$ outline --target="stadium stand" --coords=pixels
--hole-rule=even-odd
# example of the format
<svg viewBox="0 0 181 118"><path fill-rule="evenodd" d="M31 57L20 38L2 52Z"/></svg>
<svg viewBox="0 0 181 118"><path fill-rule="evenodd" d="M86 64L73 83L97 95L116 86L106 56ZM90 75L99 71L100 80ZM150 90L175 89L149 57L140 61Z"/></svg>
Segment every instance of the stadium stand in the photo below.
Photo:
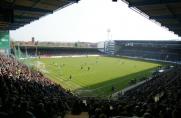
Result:
<svg viewBox="0 0 181 118"><path fill-rule="evenodd" d="M181 68L178 66L168 68L166 72L160 75L156 75L154 78L140 86L135 89L128 91L124 96L120 95L120 100L105 100L93 98L81 98L74 96L68 91L64 90L61 86L54 83L46 78L39 72L31 69L12 58L1 55L0 60L1 63L0 70L0 116L5 118L9 117L18 118L52 118L60 116L63 117L69 112L74 115L78 115L82 112L87 112L89 116L93 118L103 117L131 117L135 116L139 117L143 116L145 118L168 118L179 118L180 114L181 98L181 76L180 72Z"/></svg>
<svg viewBox="0 0 181 118"><path fill-rule="evenodd" d="M180 41L133 41L130 40L126 41L115 41L117 47L120 47L117 52L114 53L116 54L128 56L139 57L143 58L147 58L161 60L177 62L181 61L181 48L180 50L181 45Z"/></svg>
<svg viewBox="0 0 181 118"><path fill-rule="evenodd" d="M30 70L27 66L22 64L18 62L14 59L3 55L0 55L0 107L0 117L2 118L2 116L7 116L11 118L23 118L30 117L33 113L36 117L43 118L49 117L49 118L56 113L56 108L58 112L59 111L63 112L66 102L63 102L64 99L67 100L69 95L70 97L70 93L64 90L61 86L54 83L48 79L43 76L42 73L34 70Z"/></svg>
<svg viewBox="0 0 181 118"><path fill-rule="evenodd" d="M105 45L103 52L110 55L116 55L133 57L150 59L166 61L179 62L181 62L181 42L179 41L157 41L145 40L147 41L139 40L115 40L111 41L106 41L104 47Z"/></svg>
<svg viewBox="0 0 181 118"><path fill-rule="evenodd" d="M181 107L181 100L180 102L181 93L180 89L181 85L181 75L179 72L181 68L180 67L176 67L171 69L169 68L166 72L156 76L152 79L144 84L127 92L123 97L120 97L121 100L125 99L127 101L132 101L134 106L135 114L138 116L142 116L144 112L145 113L147 113L152 117L157 118L174 118L179 117L179 111L181 110L180 105Z"/></svg>
<svg viewBox="0 0 181 118"><path fill-rule="evenodd" d="M43 46L44 47L40 46L19 46L20 51L24 54L26 54L26 53L30 56L37 56L35 55L44 56L53 56L68 55L84 55L91 54L89 55L93 54L91 55L96 54L102 54L96 49L98 48L79 48L63 47L57 47L45 46L47 47ZM11 51L15 53L15 50L11 49L13 50ZM18 46L17 45L16 50L18 50Z"/></svg>
<svg viewBox="0 0 181 118"><path fill-rule="evenodd" d="M133 10L138 13L147 18L150 19L158 24L160 24L160 26L162 26L166 28L170 31L172 31L176 34L180 36L181 36L181 24L180 20L181 18L180 16L181 12L180 8L181 2L180 0L121 0L124 2Z"/></svg>

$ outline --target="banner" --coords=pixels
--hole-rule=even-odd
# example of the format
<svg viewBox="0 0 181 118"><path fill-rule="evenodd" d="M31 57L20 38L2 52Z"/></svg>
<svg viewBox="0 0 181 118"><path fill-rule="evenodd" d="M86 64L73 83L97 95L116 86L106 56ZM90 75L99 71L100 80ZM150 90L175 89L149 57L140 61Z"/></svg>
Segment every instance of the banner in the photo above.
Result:
<svg viewBox="0 0 181 118"><path fill-rule="evenodd" d="M10 47L9 33L9 31L0 31L0 49L9 49Z"/></svg>

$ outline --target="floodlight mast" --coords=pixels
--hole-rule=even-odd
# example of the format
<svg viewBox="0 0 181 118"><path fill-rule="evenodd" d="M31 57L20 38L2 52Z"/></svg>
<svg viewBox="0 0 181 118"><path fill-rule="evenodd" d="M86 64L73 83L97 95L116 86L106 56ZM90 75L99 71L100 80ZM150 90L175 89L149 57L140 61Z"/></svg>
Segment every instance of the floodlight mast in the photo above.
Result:
<svg viewBox="0 0 181 118"><path fill-rule="evenodd" d="M36 52L35 56L38 57L37 50L37 43L36 45Z"/></svg>
<svg viewBox="0 0 181 118"><path fill-rule="evenodd" d="M26 55L26 59L28 59L27 47L25 44Z"/></svg>
<svg viewBox="0 0 181 118"><path fill-rule="evenodd" d="M20 59L20 43L18 43L18 59Z"/></svg>
<svg viewBox="0 0 181 118"><path fill-rule="evenodd" d="M109 27L107 30L107 40L109 41L110 40L110 36L111 30Z"/></svg>

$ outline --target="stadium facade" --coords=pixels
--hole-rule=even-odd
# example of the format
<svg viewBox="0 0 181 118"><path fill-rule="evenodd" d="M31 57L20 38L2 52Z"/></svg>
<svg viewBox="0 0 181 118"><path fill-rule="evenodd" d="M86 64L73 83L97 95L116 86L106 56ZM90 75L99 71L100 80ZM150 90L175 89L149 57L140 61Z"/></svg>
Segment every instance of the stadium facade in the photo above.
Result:
<svg viewBox="0 0 181 118"><path fill-rule="evenodd" d="M141 40L113 40L111 41L99 42L98 47L99 51L100 51L106 54L110 55L125 56L143 58L154 59L168 61L180 62L181 60L181 41L168 41L164 40L164 41L159 40L161 41L147 40L149 41Z"/></svg>

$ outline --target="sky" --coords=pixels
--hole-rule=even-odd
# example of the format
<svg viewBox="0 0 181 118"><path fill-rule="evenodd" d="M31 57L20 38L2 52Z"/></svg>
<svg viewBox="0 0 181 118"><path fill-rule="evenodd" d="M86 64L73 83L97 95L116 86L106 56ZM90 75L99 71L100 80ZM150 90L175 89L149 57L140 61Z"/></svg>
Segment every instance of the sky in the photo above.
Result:
<svg viewBox="0 0 181 118"><path fill-rule="evenodd" d="M150 20L142 16L129 8L125 3L120 0L117 2L112 2L112 0L80 0L79 2L71 5L59 10L55 11L54 13L41 18L25 26L13 31L10 31L10 35L11 39L21 41L30 41L33 36L36 41L68 42L75 42L79 41L84 42L96 42L108 40L174 40L180 38L172 32L171 32Z"/></svg>

